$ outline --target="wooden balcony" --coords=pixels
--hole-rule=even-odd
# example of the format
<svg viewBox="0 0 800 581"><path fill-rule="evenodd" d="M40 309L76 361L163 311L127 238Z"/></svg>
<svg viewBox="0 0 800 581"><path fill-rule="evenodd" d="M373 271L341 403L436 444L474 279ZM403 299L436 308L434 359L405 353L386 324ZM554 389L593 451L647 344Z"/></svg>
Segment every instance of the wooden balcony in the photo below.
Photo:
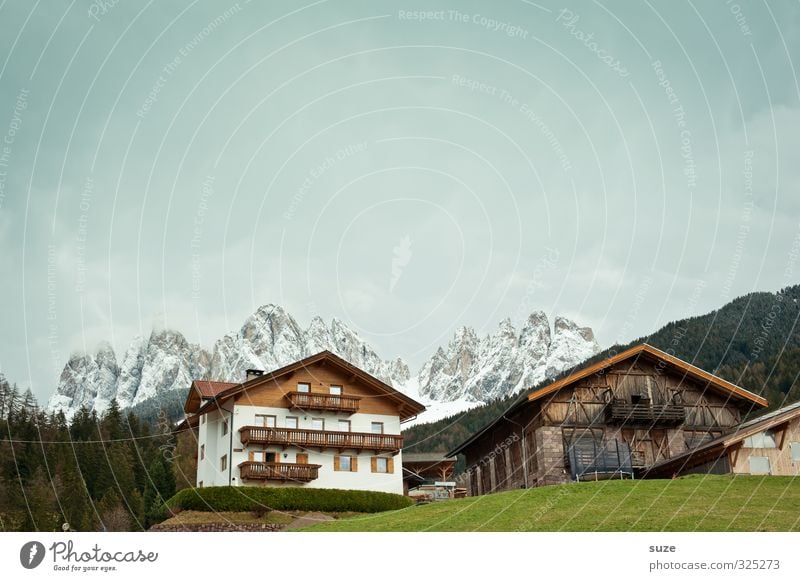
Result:
<svg viewBox="0 0 800 581"><path fill-rule="evenodd" d="M341 412L350 414L358 412L360 398L355 396L339 395L323 393L295 392L286 393L286 397L289 401L292 408L298 408L312 410L319 410Z"/></svg>
<svg viewBox="0 0 800 581"><path fill-rule="evenodd" d="M635 404L614 401L607 404L605 410L605 418L607 423L635 425L652 425L657 424L678 425L684 422L686 416L684 407L680 405L668 404L663 405Z"/></svg>
<svg viewBox="0 0 800 581"><path fill-rule="evenodd" d="M346 449L367 450L378 452L399 452L402 447L403 439L402 435L393 435L366 433L282 428L271 428L252 426L240 427L240 439L244 445L255 444L265 445L294 446L305 448L317 448L321 449L332 448L342 450Z"/></svg>
<svg viewBox="0 0 800 581"><path fill-rule="evenodd" d="M291 481L308 482L318 478L318 471L321 465L313 464L281 463L247 461L239 464L241 479Z"/></svg>

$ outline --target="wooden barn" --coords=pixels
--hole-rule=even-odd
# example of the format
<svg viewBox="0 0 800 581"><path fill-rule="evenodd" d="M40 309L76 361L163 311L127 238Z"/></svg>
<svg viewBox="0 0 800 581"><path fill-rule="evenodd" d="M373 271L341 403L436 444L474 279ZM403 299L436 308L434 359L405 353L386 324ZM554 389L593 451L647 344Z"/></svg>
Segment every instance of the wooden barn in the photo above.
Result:
<svg viewBox="0 0 800 581"><path fill-rule="evenodd" d="M735 429L745 414L768 405L763 398L646 344L641 344L576 372L533 392L492 423L446 455L464 454L466 462L465 481L470 495L480 495L496 491L593 479L640 477L651 467L711 441Z"/></svg>
<svg viewBox="0 0 800 581"><path fill-rule="evenodd" d="M800 401L753 419L738 426L734 430L684 453L657 463L649 469L646 477L663 478L688 474L731 474L800 476Z"/></svg>

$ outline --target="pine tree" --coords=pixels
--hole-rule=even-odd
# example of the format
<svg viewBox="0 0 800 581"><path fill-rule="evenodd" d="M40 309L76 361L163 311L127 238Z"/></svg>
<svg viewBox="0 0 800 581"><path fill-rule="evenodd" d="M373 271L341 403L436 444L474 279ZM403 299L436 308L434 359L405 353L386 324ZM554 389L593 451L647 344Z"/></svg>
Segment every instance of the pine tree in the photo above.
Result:
<svg viewBox="0 0 800 581"><path fill-rule="evenodd" d="M144 499L145 511L145 523L147 527L158 521L162 515L163 503L175 494L175 480L170 466L162 455L159 454L155 457L150 465L149 472L150 481L145 489Z"/></svg>
<svg viewBox="0 0 800 581"><path fill-rule="evenodd" d="M113 490L108 492L97 506L100 517L102 530L110 532L116 532L129 531L131 524L131 517L119 497Z"/></svg>
<svg viewBox="0 0 800 581"><path fill-rule="evenodd" d="M58 530L59 512L52 485L45 476L43 470L38 468L25 487L26 510L21 530L50 531Z"/></svg>
<svg viewBox="0 0 800 581"><path fill-rule="evenodd" d="M71 530L84 531L90 531L95 530L96 516L86 485L77 468L74 458L65 458L61 464L61 488L59 492L59 497L66 521Z"/></svg>

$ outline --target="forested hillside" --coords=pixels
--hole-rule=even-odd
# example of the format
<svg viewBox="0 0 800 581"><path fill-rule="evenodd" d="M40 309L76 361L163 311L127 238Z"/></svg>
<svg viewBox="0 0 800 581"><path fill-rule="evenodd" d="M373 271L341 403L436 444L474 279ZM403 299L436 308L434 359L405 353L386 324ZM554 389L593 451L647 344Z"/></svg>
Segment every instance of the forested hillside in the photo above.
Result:
<svg viewBox="0 0 800 581"><path fill-rule="evenodd" d="M103 417L84 411L77 413L71 423L67 423L63 414L49 415L42 412L30 391L20 395L15 387L0 377L0 531L56 531L68 526L70 530L85 531L107 530L114 531L144 530L156 519L161 502L195 479L195 443L186 439L179 442L170 432L170 422L150 426L131 413L123 415L115 402Z"/></svg>
<svg viewBox="0 0 800 581"><path fill-rule="evenodd" d="M717 310L702 316L693 317L670 323L652 334L623 345L607 349L580 365L577 369L608 357L638 343L645 342L767 398L772 409L800 399L800 330L798 326L800 311L800 284L773 293L757 292L738 298ZM449 450L489 423L530 392L552 382L547 381L513 398L506 398L435 423L416 426L404 432L406 450L416 452Z"/></svg>

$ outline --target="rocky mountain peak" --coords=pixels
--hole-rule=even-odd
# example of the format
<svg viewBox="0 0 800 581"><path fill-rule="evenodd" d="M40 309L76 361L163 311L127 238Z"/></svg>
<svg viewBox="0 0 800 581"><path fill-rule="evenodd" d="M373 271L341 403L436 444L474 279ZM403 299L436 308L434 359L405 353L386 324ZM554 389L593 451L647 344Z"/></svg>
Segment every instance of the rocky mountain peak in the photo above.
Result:
<svg viewBox="0 0 800 581"><path fill-rule="evenodd" d="M487 401L531 387L598 352L599 348L590 331L563 317L556 317L552 331L546 315L538 310L528 317L521 331L517 332L510 319L501 320L495 333L479 340L472 329L458 328L446 351L438 350L432 359L424 366L419 378L419 394L440 401Z"/></svg>
<svg viewBox="0 0 800 581"><path fill-rule="evenodd" d="M328 324L319 316L313 317L305 330L282 306L267 303L248 316L239 330L227 334L216 341L211 353L191 343L179 331L163 328L154 329L147 337L135 336L119 362L110 344L101 341L92 355L77 353L70 358L62 372L58 387L47 406L50 411L63 411L68 418L83 405L102 413L114 398L124 408L161 396L171 390L187 390L192 380L204 378L227 381L242 381L248 368L272 370L326 349L436 409L440 404L450 413L532 386L596 353L598 348L591 330L563 317L555 317L552 330L546 315L541 310L530 314L519 332L508 317L500 321L494 333L481 337L469 326L458 327L446 346L440 346L415 376L401 357L385 360L344 321L334 317ZM430 422L437 417L429 414Z"/></svg>

